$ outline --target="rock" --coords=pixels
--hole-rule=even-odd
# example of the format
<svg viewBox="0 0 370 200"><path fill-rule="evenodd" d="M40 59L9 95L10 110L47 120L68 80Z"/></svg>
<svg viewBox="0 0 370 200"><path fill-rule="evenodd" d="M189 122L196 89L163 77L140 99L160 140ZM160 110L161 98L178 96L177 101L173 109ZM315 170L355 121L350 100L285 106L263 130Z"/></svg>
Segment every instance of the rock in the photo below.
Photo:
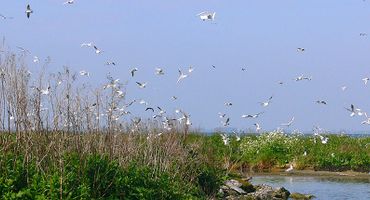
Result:
<svg viewBox="0 0 370 200"><path fill-rule="evenodd" d="M245 194L248 193L241 188L239 187L243 186L243 184L236 180L232 180L234 179L230 180L229 180L225 182L225 185L230 188L230 189L235 191L240 194Z"/></svg>
<svg viewBox="0 0 370 200"><path fill-rule="evenodd" d="M315 196L310 194L293 193L292 193L289 197L292 199L297 200L309 200L315 198Z"/></svg>
<svg viewBox="0 0 370 200"><path fill-rule="evenodd" d="M249 193L245 196L251 199L262 200L285 200L289 198L290 192L283 187L278 188L274 189L270 186L262 184L263 185L257 185L256 187L256 191L251 193Z"/></svg>

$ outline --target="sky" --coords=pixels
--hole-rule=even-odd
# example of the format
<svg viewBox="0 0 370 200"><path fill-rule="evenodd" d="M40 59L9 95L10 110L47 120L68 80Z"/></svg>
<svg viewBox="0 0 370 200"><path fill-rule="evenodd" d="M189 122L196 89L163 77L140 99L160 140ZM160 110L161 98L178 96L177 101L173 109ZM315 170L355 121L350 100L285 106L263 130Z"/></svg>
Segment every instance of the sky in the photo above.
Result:
<svg viewBox="0 0 370 200"><path fill-rule="evenodd" d="M67 66L76 71L85 70L91 73L90 78L82 77L86 82L103 83L108 72L127 84L127 100L136 99L145 99L150 105L162 107L172 114L176 108L180 108L190 114L193 128L208 131L222 126L218 113L226 113L230 120L230 127L242 130L253 129L256 122L260 124L263 130L272 130L294 117L296 118L289 130L311 131L314 125L332 131L368 131L369 127L360 123L366 118L360 116L350 117L349 112L344 109L352 104L370 113L370 84L366 86L361 79L370 76L370 1L355 0L351 1L345 0L264 0L233 0L229 1L209 0L164 0L160 1L146 0L127 1L109 0L75 0L74 5L63 5L63 0L1 0L0 14L14 18L5 20L0 19L0 37L5 37L6 45L15 52L19 51L15 46L21 46L29 50L28 63L31 71L40 71L40 65L32 62L33 55L43 59L50 56L52 61L47 69L51 71L58 71ZM177 85L178 69L187 70L190 65L195 69L190 76ZM196 15L203 11L215 11L216 16L214 21L202 21ZM80 48L82 42L92 42L105 52L97 56L92 49ZM145 117L151 116L142 105L136 105L132 111L134 115ZM241 114L253 114L264 111L263 115L256 119L242 119ZM25 16L26 4L30 4L34 12L28 20ZM311 81L293 81L299 74L312 77ZM258 103L266 100L273 94L272 104L265 108ZM155 76L155 67L164 68L165 76ZM147 88L141 89L137 87L136 82L148 82ZM130 70L136 66L139 70L134 77L130 77ZM113 67L104 65L110 59L118 64ZM326 100L328 105L318 105L315 100ZM225 107L224 102L232 102L233 106ZM298 47L305 48L305 52L297 52ZM178 97L177 101L170 100L173 95ZM347 91L340 90L343 85L347 86ZM369 36L359 36L367 32ZM279 85L278 81L283 81L284 85Z"/></svg>

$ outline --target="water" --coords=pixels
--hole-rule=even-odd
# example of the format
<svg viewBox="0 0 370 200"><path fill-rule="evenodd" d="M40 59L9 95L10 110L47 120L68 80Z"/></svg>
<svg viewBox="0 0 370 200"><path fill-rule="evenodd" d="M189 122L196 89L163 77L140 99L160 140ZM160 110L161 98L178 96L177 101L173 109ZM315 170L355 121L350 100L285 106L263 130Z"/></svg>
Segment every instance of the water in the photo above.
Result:
<svg viewBox="0 0 370 200"><path fill-rule="evenodd" d="M262 184L262 183L276 187L280 187L282 186L292 193L296 192L315 195L316 199L325 200L348 200L352 199L357 200L370 200L370 179L357 179L341 178L319 177L306 177L284 176L253 176L252 184Z"/></svg>

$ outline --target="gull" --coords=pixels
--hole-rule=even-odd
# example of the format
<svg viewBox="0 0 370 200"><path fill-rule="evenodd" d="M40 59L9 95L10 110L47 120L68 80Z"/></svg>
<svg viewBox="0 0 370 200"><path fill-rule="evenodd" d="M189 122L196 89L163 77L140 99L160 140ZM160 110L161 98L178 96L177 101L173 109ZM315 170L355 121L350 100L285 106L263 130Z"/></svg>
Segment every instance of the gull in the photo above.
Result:
<svg viewBox="0 0 370 200"><path fill-rule="evenodd" d="M146 83L135 82L138 84L139 88L143 89L144 88L146 87L147 83L145 82Z"/></svg>
<svg viewBox="0 0 370 200"><path fill-rule="evenodd" d="M367 84L370 79L369 77L366 77L361 80L363 80L365 85L367 85Z"/></svg>
<svg viewBox="0 0 370 200"><path fill-rule="evenodd" d="M156 70L156 73L154 74L159 75L164 75L164 73L163 69L159 68L154 69Z"/></svg>
<svg viewBox="0 0 370 200"><path fill-rule="evenodd" d="M343 91L347 89L347 86L342 86L341 89Z"/></svg>
<svg viewBox="0 0 370 200"><path fill-rule="evenodd" d="M36 56L34 56L33 61L34 63L38 63L39 62L39 58Z"/></svg>
<svg viewBox="0 0 370 200"><path fill-rule="evenodd" d="M69 4L74 4L74 0L69 0L63 3L64 5Z"/></svg>
<svg viewBox="0 0 370 200"><path fill-rule="evenodd" d="M107 60L106 65L111 65L115 66L116 64L116 63L112 61L108 61Z"/></svg>
<svg viewBox="0 0 370 200"><path fill-rule="evenodd" d="M158 105L157 107L159 111L159 115L162 115L166 113L167 112L160 107Z"/></svg>
<svg viewBox="0 0 370 200"><path fill-rule="evenodd" d="M327 105L327 102L323 100L317 100L316 103L318 104L322 104Z"/></svg>
<svg viewBox="0 0 370 200"><path fill-rule="evenodd" d="M285 170L285 172L289 172L293 170L293 166L294 165L290 164L289 168Z"/></svg>
<svg viewBox="0 0 370 200"><path fill-rule="evenodd" d="M256 128L256 132L259 132L261 130L261 126L257 123L254 123L254 125Z"/></svg>
<svg viewBox="0 0 370 200"><path fill-rule="evenodd" d="M30 18L31 13L33 13L33 11L30 6L29 4L28 4L25 12L27 16L27 18Z"/></svg>
<svg viewBox="0 0 370 200"><path fill-rule="evenodd" d="M88 72L84 70L83 70L78 73L82 76L89 76L89 72Z"/></svg>
<svg viewBox="0 0 370 200"><path fill-rule="evenodd" d="M264 102L260 102L261 106L266 107L270 104L273 97L274 96L270 96L268 100Z"/></svg>
<svg viewBox="0 0 370 200"><path fill-rule="evenodd" d="M258 118L259 116L260 115L264 113L265 112L260 112L256 114L251 114L253 115L249 114L245 114L240 117L244 118Z"/></svg>
<svg viewBox="0 0 370 200"><path fill-rule="evenodd" d="M179 70L179 76L177 82L178 83L183 79L187 77L188 75L183 73L179 68L178 72Z"/></svg>
<svg viewBox="0 0 370 200"><path fill-rule="evenodd" d="M364 114L360 111L362 110L358 108L355 108L355 107L352 103L350 108L344 108L347 110L352 113L349 115L352 117L357 114L357 115L361 116Z"/></svg>
<svg viewBox="0 0 370 200"><path fill-rule="evenodd" d="M82 42L81 47L92 47L93 45L93 43L91 42L87 43L83 43Z"/></svg>
<svg viewBox="0 0 370 200"><path fill-rule="evenodd" d="M96 55L97 54L101 54L103 51L99 49L94 45L93 47L94 47Z"/></svg>
<svg viewBox="0 0 370 200"><path fill-rule="evenodd" d="M194 70L194 68L190 66L188 70L189 74L193 72Z"/></svg>
<svg viewBox="0 0 370 200"><path fill-rule="evenodd" d="M304 77L302 74L300 77L299 75L296 79L295 77L295 81L297 81L308 80L308 81L312 80L312 77Z"/></svg>
<svg viewBox="0 0 370 200"><path fill-rule="evenodd" d="M290 121L286 123L282 123L281 126L285 126L290 127L294 121L295 118L293 116Z"/></svg>
<svg viewBox="0 0 370 200"><path fill-rule="evenodd" d="M305 50L305 48L302 48L301 47L297 48L297 51L300 52L304 52Z"/></svg>
<svg viewBox="0 0 370 200"><path fill-rule="evenodd" d="M202 21L211 20L212 22L215 18L215 16L216 12L213 12L206 11L202 12L196 15L199 16Z"/></svg>
<svg viewBox="0 0 370 200"><path fill-rule="evenodd" d="M224 105L227 106L232 106L233 105L232 102L225 102Z"/></svg>
<svg viewBox="0 0 370 200"><path fill-rule="evenodd" d="M134 67L136 68L133 68L130 72L132 77L134 77L136 71L137 73L138 69L139 68Z"/></svg>

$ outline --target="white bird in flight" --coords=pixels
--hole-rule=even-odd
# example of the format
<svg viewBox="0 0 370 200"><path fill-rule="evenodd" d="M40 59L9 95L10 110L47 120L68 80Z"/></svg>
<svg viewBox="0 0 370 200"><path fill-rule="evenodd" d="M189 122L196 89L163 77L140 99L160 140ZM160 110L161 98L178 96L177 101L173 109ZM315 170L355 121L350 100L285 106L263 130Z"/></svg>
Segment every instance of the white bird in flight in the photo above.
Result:
<svg viewBox="0 0 370 200"><path fill-rule="evenodd" d="M178 83L183 79L187 77L188 77L188 75L183 73L179 68L178 72L179 70L179 76L177 82Z"/></svg>
<svg viewBox="0 0 370 200"><path fill-rule="evenodd" d="M297 51L300 52L304 52L305 50L305 48L302 48L301 47L297 48Z"/></svg>
<svg viewBox="0 0 370 200"><path fill-rule="evenodd" d="M258 102L262 105L261 106L265 107L269 106L273 97L274 96L270 96L268 100L264 102Z"/></svg>
<svg viewBox="0 0 370 200"><path fill-rule="evenodd" d="M137 73L138 69L139 68L134 67L136 68L133 68L130 72L132 77L134 77L136 71Z"/></svg>
<svg viewBox="0 0 370 200"><path fill-rule="evenodd" d="M260 115L264 113L265 112L260 112L256 114L245 114L240 117L244 118L258 118L259 116Z"/></svg>
<svg viewBox="0 0 370 200"><path fill-rule="evenodd" d="M83 43L79 46L84 47L92 47L93 45L93 43L91 42L87 42L89 43Z"/></svg>
<svg viewBox="0 0 370 200"><path fill-rule="evenodd" d="M293 116L290 121L286 123L283 123L280 125L290 127L294 121L295 119Z"/></svg>
<svg viewBox="0 0 370 200"><path fill-rule="evenodd" d="M154 69L156 70L155 74L158 75L164 75L164 73L163 69L159 68Z"/></svg>
<svg viewBox="0 0 370 200"><path fill-rule="evenodd" d="M344 108L347 110L352 113L349 115L352 117L356 115L356 114L360 116L361 116L364 114L360 111L362 110L358 108L354 108L356 107L352 104L351 104L350 108Z"/></svg>
<svg viewBox="0 0 370 200"><path fill-rule="evenodd" d="M64 5L69 4L74 4L74 0L69 0L63 3Z"/></svg>
<svg viewBox="0 0 370 200"><path fill-rule="evenodd" d="M39 62L39 58L36 56L34 56L33 61L34 63L38 63Z"/></svg>
<svg viewBox="0 0 370 200"><path fill-rule="evenodd" d="M89 72L88 72L84 70L83 70L78 73L82 76L89 76Z"/></svg>
<svg viewBox="0 0 370 200"><path fill-rule="evenodd" d="M93 47L94 47L96 55L97 54L101 54L103 51L98 48L94 45Z"/></svg>
<svg viewBox="0 0 370 200"><path fill-rule="evenodd" d="M369 77L366 77L361 80L363 80L365 85L367 85L367 84L370 79Z"/></svg>
<svg viewBox="0 0 370 200"><path fill-rule="evenodd" d="M312 79L312 77L304 77L302 74L300 77L299 75L296 79L295 77L295 81L299 81L306 80L311 81Z"/></svg>
<svg viewBox="0 0 370 200"><path fill-rule="evenodd" d="M145 81L144 83L136 82L140 89L141 88L142 89L146 87L147 83Z"/></svg>
<svg viewBox="0 0 370 200"><path fill-rule="evenodd" d="M202 12L196 15L199 16L201 20L206 21L206 20L209 21L214 21L216 13L217 12L212 12L206 11Z"/></svg>
<svg viewBox="0 0 370 200"><path fill-rule="evenodd" d="M261 125L260 127L259 123L254 123L254 125L256 128L256 132L259 132L261 129Z"/></svg>

